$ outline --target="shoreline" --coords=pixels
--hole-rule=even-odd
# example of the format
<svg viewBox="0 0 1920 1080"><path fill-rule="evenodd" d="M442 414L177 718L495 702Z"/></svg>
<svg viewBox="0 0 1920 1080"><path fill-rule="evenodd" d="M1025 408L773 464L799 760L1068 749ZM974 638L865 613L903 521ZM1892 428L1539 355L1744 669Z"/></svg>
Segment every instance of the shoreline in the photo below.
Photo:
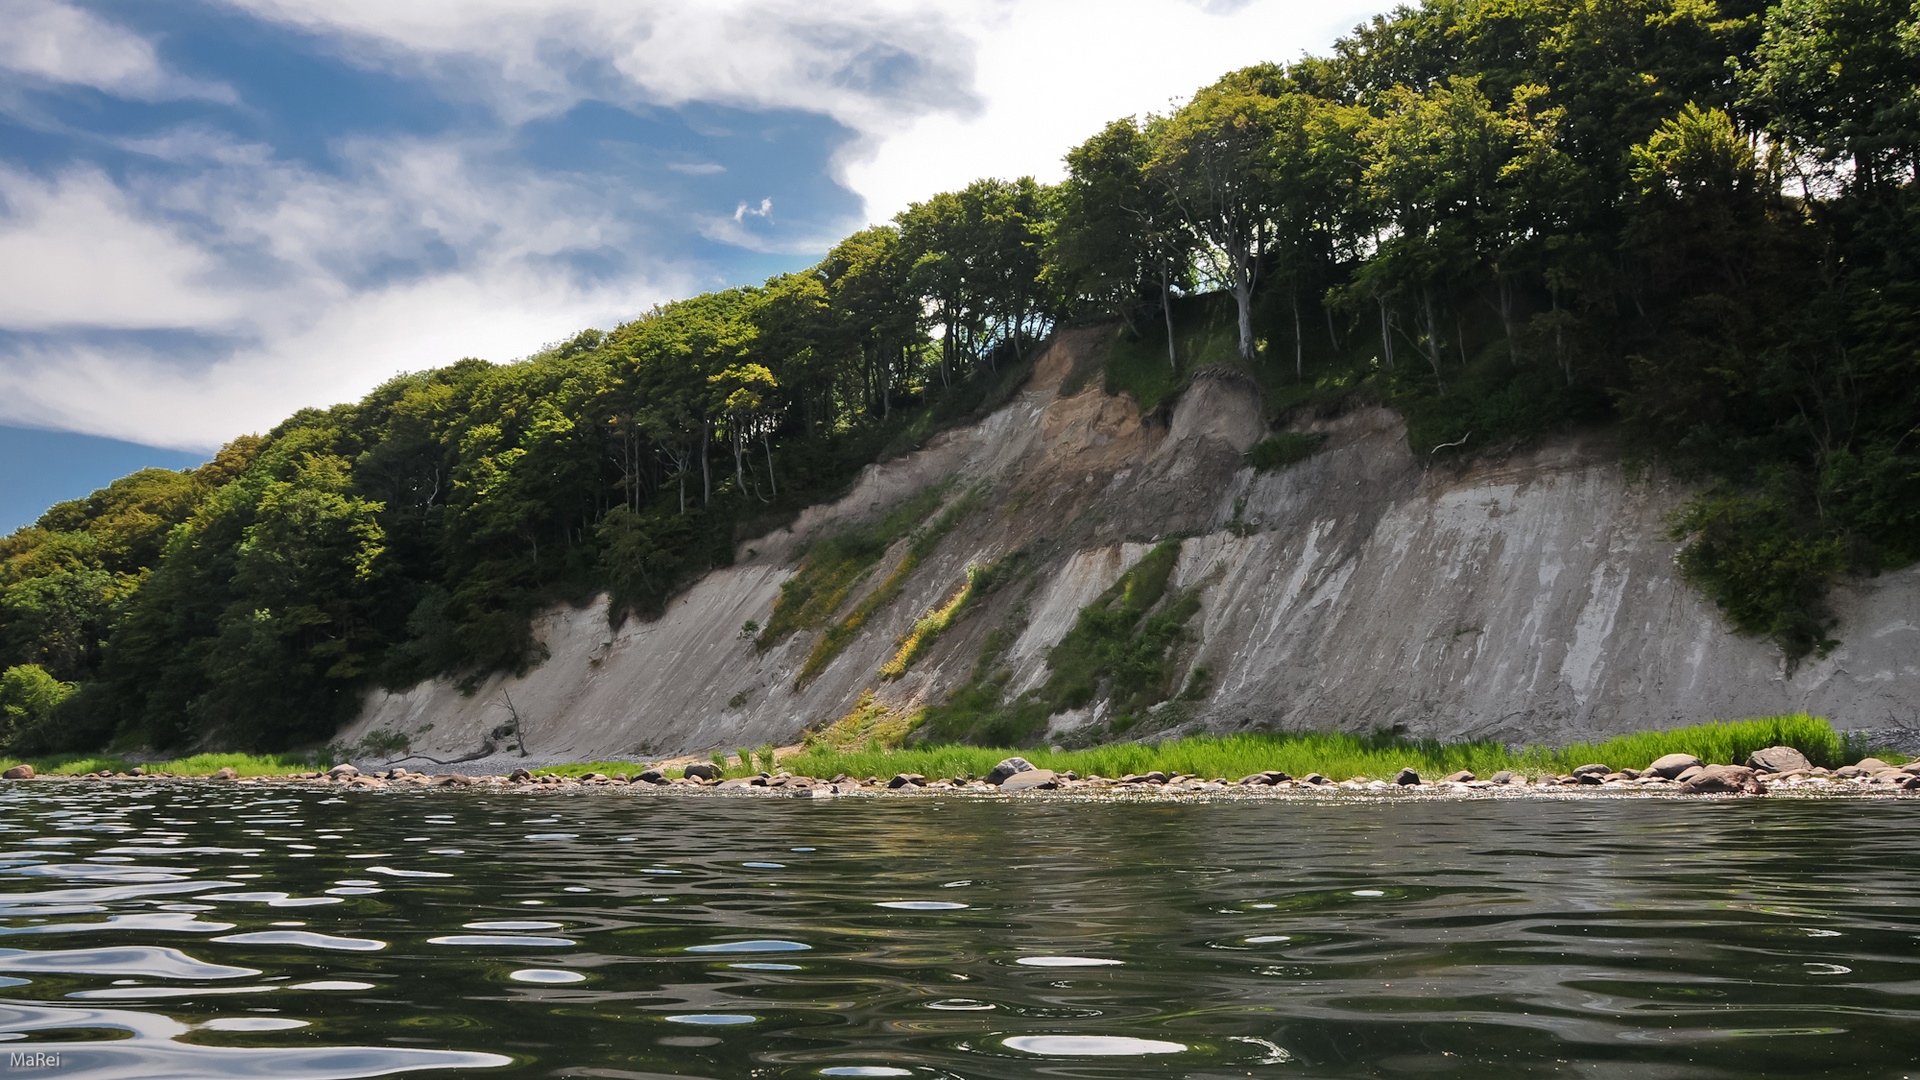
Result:
<svg viewBox="0 0 1920 1080"><path fill-rule="evenodd" d="M427 774L398 769L366 774L345 766L330 773L258 776L191 775L126 773L9 777L0 790L22 783L129 785L186 784L257 787L309 786L334 791L378 792L417 789L487 790L531 794L587 791L640 796L763 798L907 798L942 796L987 799L1061 799L1110 802L1403 799L1458 801L1527 798L1702 799L1774 797L1803 798L1920 798L1920 773L1897 769L1848 777L1795 773L1783 775L1751 774L1745 783L1703 788L1664 777L1611 778L1588 783L1576 776L1502 782L1478 779L1398 782L1362 777L1333 781L1196 778L1025 776L1016 772L999 786L986 780L935 779L903 774L887 779L838 777L828 780L784 774L717 780L683 777L650 779L593 773L579 777L518 771L507 775Z"/></svg>

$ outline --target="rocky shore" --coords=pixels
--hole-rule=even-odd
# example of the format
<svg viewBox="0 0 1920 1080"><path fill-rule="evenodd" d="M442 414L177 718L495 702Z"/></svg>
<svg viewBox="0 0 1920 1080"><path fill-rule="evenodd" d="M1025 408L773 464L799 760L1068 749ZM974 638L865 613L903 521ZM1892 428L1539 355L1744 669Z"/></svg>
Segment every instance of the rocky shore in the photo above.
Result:
<svg viewBox="0 0 1920 1080"><path fill-rule="evenodd" d="M671 769L649 768L634 774L589 773L578 777L516 770L504 775L429 774L401 768L365 772L348 763L309 773L242 778L229 768L209 775L183 776L136 767L128 772L38 777L27 764L0 773L4 780L127 781L197 780L251 784L320 784L347 790L484 787L536 792L589 788L668 793L800 797L875 796L927 794L1129 796L1319 796L1339 794L1461 796L1572 794L1667 796L1750 795L1920 795L1920 759L1898 767L1872 757L1832 770L1814 766L1793 747L1777 746L1754 752L1744 765L1712 764L1686 754L1667 755L1643 769L1616 769L1598 762L1577 767L1570 774L1527 777L1503 770L1483 779L1464 771L1431 780L1406 767L1390 779L1357 776L1338 781L1314 772L1298 778L1279 771L1258 772L1233 780L1156 772L1112 778L1037 768L1018 756L1005 759L984 777L938 777L901 773L889 777L836 775L828 780L781 771L723 780L719 767L700 761Z"/></svg>

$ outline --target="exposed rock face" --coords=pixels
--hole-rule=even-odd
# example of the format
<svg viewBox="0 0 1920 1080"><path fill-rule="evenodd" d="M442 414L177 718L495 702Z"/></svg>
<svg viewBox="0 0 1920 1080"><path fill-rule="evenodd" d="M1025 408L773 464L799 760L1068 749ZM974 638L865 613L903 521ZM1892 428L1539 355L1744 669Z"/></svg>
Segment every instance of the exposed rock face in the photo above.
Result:
<svg viewBox="0 0 1920 1080"><path fill-rule="evenodd" d="M1719 765L1707 765L1678 787L1679 794L1723 794L1738 793L1761 794L1766 790L1758 778L1754 769L1743 766Z"/></svg>
<svg viewBox="0 0 1920 1080"><path fill-rule="evenodd" d="M1666 479L1630 480L1604 437L1557 437L1518 454L1427 467L1393 413L1371 407L1310 425L1328 439L1306 462L1257 476L1243 455L1264 433L1257 390L1235 377L1196 377L1173 408L1144 418L1130 401L1093 389L1061 399L1060 380L1109 330L1063 332L1020 395L978 424L936 436L923 451L867 469L847 497L803 512L791 528L741 544L734 564L698 580L657 619L610 629L603 605L551 611L535 627L551 658L525 677L495 676L470 695L443 679L397 694L374 693L339 740L350 745L372 732L401 732L418 753L441 759L473 753L500 722L503 690L513 696L530 762L632 758L792 741L805 727L845 715L868 688L879 703L902 708L942 698L968 678L985 637L998 626L1018 631L1004 659L1014 694L1045 682L1047 654L1082 610L1163 537L1183 535L1171 584L1199 591L1200 607L1177 661L1179 686L1197 666L1212 676L1205 697L1128 733L1400 727L1413 736L1566 743L1714 719L1810 711L1845 729L1920 729L1920 567L1844 583L1832 595L1842 646L1788 674L1773 646L1727 634L1715 610L1677 578L1663 518L1688 492ZM875 612L835 660L802 691L793 684L816 633L802 631L763 653L736 633L745 620L764 623L805 539L876 515L945 476L988 487L985 506L920 563L897 600ZM988 563L1020 548L1030 553L1031 586L1000 590L979 602L898 682L876 678L915 618L953 595L970 562ZM1053 718L1052 739L1107 730L1100 703ZM847 601L849 608L900 560L904 541Z"/></svg>
<svg viewBox="0 0 1920 1080"><path fill-rule="evenodd" d="M1756 751L1750 755L1747 765L1759 772L1780 774L1811 771L1813 765L1798 749L1786 746L1775 746Z"/></svg>
<svg viewBox="0 0 1920 1080"><path fill-rule="evenodd" d="M1666 755L1653 761L1642 773L1642 775L1671 779L1675 779L1688 770L1701 767L1703 763L1700 759L1690 754L1675 753Z"/></svg>
<svg viewBox="0 0 1920 1080"><path fill-rule="evenodd" d="M989 773L985 779L988 784L1000 785L1017 774L1032 770L1033 766L1023 758L1015 756L1005 759L998 763Z"/></svg>

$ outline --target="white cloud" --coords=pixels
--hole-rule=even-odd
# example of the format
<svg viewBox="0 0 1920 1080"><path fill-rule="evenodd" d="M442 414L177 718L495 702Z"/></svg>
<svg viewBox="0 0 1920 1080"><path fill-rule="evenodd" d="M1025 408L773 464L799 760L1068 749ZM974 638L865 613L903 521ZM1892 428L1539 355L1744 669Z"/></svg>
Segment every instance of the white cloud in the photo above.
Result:
<svg viewBox="0 0 1920 1080"><path fill-rule="evenodd" d="M244 298L215 283L222 264L163 223L148 219L103 173L81 168L47 182L10 170L0 170L0 196L10 213L0 217L0 327L37 332L62 327L227 329L243 312Z"/></svg>
<svg viewBox="0 0 1920 1080"><path fill-rule="evenodd" d="M0 69L50 83L86 86L117 96L142 100L193 98L234 101L231 89L182 77L164 70L149 42L82 9L51 0L0 0L0 63Z"/></svg>
<svg viewBox="0 0 1920 1080"><path fill-rule="evenodd" d="M259 342L210 365L189 367L151 351L68 343L22 350L0 365L0 420L129 439L153 445L205 451L240 433L265 431L298 409L353 398L399 372L446 365L466 355L505 360L538 347L588 325L604 325L689 288L684 279L584 291L531 268L502 265L459 276L448 275L359 293L302 312L287 324L269 327Z"/></svg>
<svg viewBox="0 0 1920 1080"><path fill-rule="evenodd" d="M644 244L645 205L610 206L599 192L519 166L496 165L488 140L366 140L339 148L351 165L344 177L320 174L218 136L188 132L147 142L172 159L204 162L188 180L147 190L117 188L99 172L80 169L49 182L0 171L0 192L14 213L0 220L0 327L22 333L0 357L0 421L73 430L180 448L206 449L242 432L269 428L297 408L354 398L396 372L442 365L468 355L509 360L589 325L607 326L653 303L707 287L665 259L616 281L582 283L565 269L569 254ZM209 358L169 354L135 336L101 344L102 332L158 329L217 336L229 350Z"/></svg>

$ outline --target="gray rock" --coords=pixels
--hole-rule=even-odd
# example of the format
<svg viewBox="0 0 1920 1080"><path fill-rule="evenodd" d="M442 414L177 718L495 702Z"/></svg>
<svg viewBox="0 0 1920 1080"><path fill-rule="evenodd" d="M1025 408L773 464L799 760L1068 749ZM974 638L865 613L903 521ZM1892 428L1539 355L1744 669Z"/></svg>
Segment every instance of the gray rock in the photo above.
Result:
<svg viewBox="0 0 1920 1080"><path fill-rule="evenodd" d="M1052 789L1060 786L1056 774L1051 770L1034 768L1014 774L999 785L1001 791L1005 793L1014 793L1037 789Z"/></svg>
<svg viewBox="0 0 1920 1080"><path fill-rule="evenodd" d="M328 775L336 780L356 776L361 773L356 767L349 763L340 763L328 770Z"/></svg>
<svg viewBox="0 0 1920 1080"><path fill-rule="evenodd" d="M668 779L663 770L656 768L648 768L635 776L634 781L657 785L667 783Z"/></svg>
<svg viewBox="0 0 1920 1080"><path fill-rule="evenodd" d="M1645 776L1653 776L1669 779L1677 779L1688 770L1702 767L1704 763L1698 758L1689 754L1676 753L1666 755L1652 762L1641 774Z"/></svg>
<svg viewBox="0 0 1920 1080"><path fill-rule="evenodd" d="M1293 779L1290 775L1282 771L1276 770L1267 770L1264 774L1270 783L1276 784L1282 781L1287 781Z"/></svg>
<svg viewBox="0 0 1920 1080"><path fill-rule="evenodd" d="M0 773L0 779L15 780L35 778L35 770L31 765L22 764L6 769L4 773Z"/></svg>
<svg viewBox="0 0 1920 1080"><path fill-rule="evenodd" d="M224 780L234 780L238 778L237 771L231 767L223 767L212 775L211 779Z"/></svg>
<svg viewBox="0 0 1920 1080"><path fill-rule="evenodd" d="M1455 783L1461 783L1474 781L1476 777L1472 771L1463 769L1451 774L1444 778L1442 782Z"/></svg>
<svg viewBox="0 0 1920 1080"><path fill-rule="evenodd" d="M899 773L889 780L887 785L889 789L899 790L910 786L922 787L926 785L926 777L921 774L911 774Z"/></svg>
<svg viewBox="0 0 1920 1080"><path fill-rule="evenodd" d="M1875 757L1862 758L1852 768L1859 770L1855 775L1871 775L1892 767L1889 763ZM1844 775L1844 768L1841 773Z"/></svg>
<svg viewBox="0 0 1920 1080"><path fill-rule="evenodd" d="M1689 781L1698 776L1703 772L1706 766L1702 765L1693 765L1670 778L1680 783L1684 784Z"/></svg>
<svg viewBox="0 0 1920 1080"><path fill-rule="evenodd" d="M1680 794L1706 794L1737 793L1764 794L1766 790L1754 769L1743 766L1721 765L1710 765L1702 768L1700 772L1681 784L1678 790Z"/></svg>
<svg viewBox="0 0 1920 1080"><path fill-rule="evenodd" d="M1604 776L1613 771L1610 766L1602 763L1593 763L1580 766L1572 771L1574 778L1583 778L1590 775Z"/></svg>
<svg viewBox="0 0 1920 1080"><path fill-rule="evenodd" d="M1238 783L1242 786L1269 786L1277 782L1265 773L1255 773L1242 778Z"/></svg>
<svg viewBox="0 0 1920 1080"><path fill-rule="evenodd" d="M690 779L716 780L720 777L721 771L719 767L709 762L695 762L684 767L683 776Z"/></svg>
<svg viewBox="0 0 1920 1080"><path fill-rule="evenodd" d="M532 781L532 774L527 770L523 768L516 768L509 774L509 782L514 783L526 783Z"/></svg>
<svg viewBox="0 0 1920 1080"><path fill-rule="evenodd" d="M1401 786L1413 786L1421 783L1421 779L1417 771L1409 767L1403 767L1394 778L1394 784Z"/></svg>
<svg viewBox="0 0 1920 1080"><path fill-rule="evenodd" d="M1016 756L1007 758L998 763L987 775L986 780L989 784L1000 785L1009 778L1017 774L1033 770L1034 766L1023 758Z"/></svg>
<svg viewBox="0 0 1920 1080"><path fill-rule="evenodd" d="M1798 750L1790 746L1779 745L1752 752L1746 764L1758 772L1779 774L1810 771L1813 764Z"/></svg>
<svg viewBox="0 0 1920 1080"><path fill-rule="evenodd" d="M1308 774L1302 778L1302 782L1318 786L1335 784L1330 778L1315 772Z"/></svg>
<svg viewBox="0 0 1920 1080"><path fill-rule="evenodd" d="M1499 770L1489 778L1489 782L1500 785L1505 785L1514 784L1518 778L1514 773L1509 770Z"/></svg>

